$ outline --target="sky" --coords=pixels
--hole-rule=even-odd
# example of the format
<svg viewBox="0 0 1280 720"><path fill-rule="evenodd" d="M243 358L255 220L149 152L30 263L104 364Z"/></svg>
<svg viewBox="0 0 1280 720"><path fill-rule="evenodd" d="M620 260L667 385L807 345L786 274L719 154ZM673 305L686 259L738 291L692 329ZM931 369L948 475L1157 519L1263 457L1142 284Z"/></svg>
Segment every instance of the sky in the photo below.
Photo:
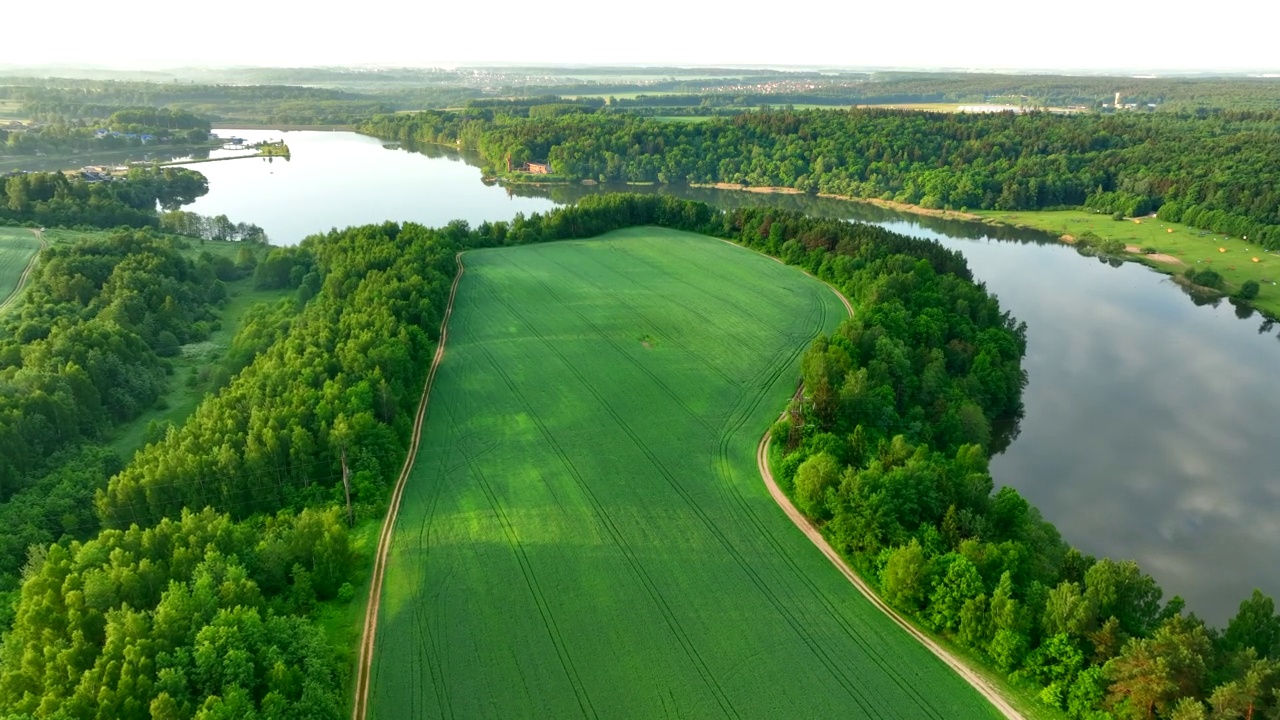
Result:
<svg viewBox="0 0 1280 720"><path fill-rule="evenodd" d="M345 3L292 0L241 0L137 6L86 0L6 3L5 26L23 31L6 33L0 47L0 65L61 63L159 69L184 65L237 66L397 65L434 66L476 63L707 65L737 64L854 67L943 67L960 69L1280 70L1280 53L1270 36L1280 24L1280 4L1272 0L1217 0L1193 4L1183 0L1075 0L1069 4L1007 0L820 1L795 4L654 0L638 3L613 3L596 0L491 0L487 2L386 0Z"/></svg>

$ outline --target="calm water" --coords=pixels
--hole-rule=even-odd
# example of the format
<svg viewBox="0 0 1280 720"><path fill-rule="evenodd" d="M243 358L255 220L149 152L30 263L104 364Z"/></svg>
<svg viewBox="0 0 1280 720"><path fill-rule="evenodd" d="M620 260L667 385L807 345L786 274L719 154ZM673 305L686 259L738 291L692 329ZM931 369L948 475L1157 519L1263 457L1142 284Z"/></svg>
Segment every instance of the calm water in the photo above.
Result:
<svg viewBox="0 0 1280 720"><path fill-rule="evenodd" d="M485 220L511 219L517 212L529 213L551 209L555 203L545 198L511 198L502 187L482 185L480 171L455 156L431 158L403 150L385 150L381 141L347 132L302 131L216 130L221 137L237 136L252 141L285 139L292 158L256 158L192 164L209 179L210 193L183 209L207 215L225 214L234 222L252 222L262 227L275 244L295 244L308 235L358 224L379 223L386 220L416 221L433 227L460 218L475 224Z"/></svg>
<svg viewBox="0 0 1280 720"><path fill-rule="evenodd" d="M964 253L976 274L1030 330L1026 366L1031 378L1020 437L991 463L996 483L1017 487L1074 545L1091 554L1136 558L1172 594L1182 594L1194 611L1221 625L1254 586L1280 596L1280 473L1273 439L1280 424L1280 341L1258 316L1242 320L1230 304L1197 306L1172 281L1132 263L1115 268L1033 233L901 215L871 207L814 198L686 189L675 194L722 205L773 204L814 214L875 222L904 233L936 239ZM187 209L260 224L277 243L292 243L315 231L389 219L441 224L458 217L476 223L550 208L597 190L579 188L507 190L482 184L480 170L453 156L433 157L382 147L382 142L348 133L223 131L256 140L284 137L294 153L291 161L242 160L193 166L209 176L211 193Z"/></svg>

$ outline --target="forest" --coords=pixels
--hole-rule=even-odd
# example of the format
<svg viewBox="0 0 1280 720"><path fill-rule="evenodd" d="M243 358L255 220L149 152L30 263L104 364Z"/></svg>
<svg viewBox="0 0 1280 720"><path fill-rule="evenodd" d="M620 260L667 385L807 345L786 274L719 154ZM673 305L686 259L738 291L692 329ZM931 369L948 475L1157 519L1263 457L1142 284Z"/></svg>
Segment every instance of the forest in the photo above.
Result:
<svg viewBox="0 0 1280 720"><path fill-rule="evenodd" d="M927 208L1025 210L1085 206L1096 211L1133 216L1171 206L1181 222L1211 231L1254 238L1270 249L1280 248L1280 189L1275 186L1273 169L1280 166L1280 116L1274 113L1223 112L1200 116L1154 113L1063 115L1044 113L949 114L869 109L842 111L761 111L691 123L670 123L605 112L587 112L579 105L513 103L509 106L377 116L358 127L367 134L408 143L444 143L478 151L491 175L532 160L549 160L555 178L604 182L715 183L796 188L809 193L892 200Z"/></svg>
<svg viewBox="0 0 1280 720"><path fill-rule="evenodd" d="M53 227L78 227L114 228L120 226L139 228L160 226L156 205L168 210L174 210L208 193L207 179L200 172L178 167L133 167L124 177L100 182L92 182L57 172L15 173L0 177L0 223Z"/></svg>
<svg viewBox="0 0 1280 720"><path fill-rule="evenodd" d="M705 233L761 250L837 285L857 305L856 317L809 349L801 363L806 394L771 431L778 473L799 504L895 605L985 657L998 669L1044 689L1040 697L1078 717L1203 717L1241 717L1273 706L1280 625L1270 599L1255 595L1222 633L1188 614L1133 563L1092 559L1070 549L1032 507L1008 487L994 493L986 459L1012 436L1021 408L1025 331L971 276L961 255L936 244L868 226L761 208L722 211L668 196L592 195L575 206L472 228L460 220L438 229L385 223L312 236L296 247L273 248L251 268L257 285L292 289L300 309L292 320L266 332L218 393L207 397L187 422L144 448L128 464L91 452L49 460L65 492L93 498L92 534L47 527L26 552L0 656L0 711L14 717L321 718L344 714L348 648L334 646L319 630L315 614L329 601L351 600L355 578L346 518L342 457L349 463L353 515L376 519L404 455L421 386L460 250L595 236L617 228L648 224ZM160 351L195 335L217 286L198 265L180 262L151 231L127 231L114 240L45 259L30 308L2 329L6 382L48 382L49 391L5 393L10 402L31 402L21 416L60 418L92 407L106 423L147 399ZM54 449L60 427L91 435L96 425L48 421L12 426ZM58 336L75 331L95 337L61 360ZM129 395L99 392L97 383L120 382L122 372L134 379ZM62 312L73 322L44 321Z"/></svg>

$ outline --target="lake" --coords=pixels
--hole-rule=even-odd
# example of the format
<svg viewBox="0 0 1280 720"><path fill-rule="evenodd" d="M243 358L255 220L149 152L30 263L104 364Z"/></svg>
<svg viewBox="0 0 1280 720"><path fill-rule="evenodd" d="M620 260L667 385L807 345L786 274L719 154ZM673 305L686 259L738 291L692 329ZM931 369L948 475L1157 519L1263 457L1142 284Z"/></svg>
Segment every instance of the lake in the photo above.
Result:
<svg viewBox="0 0 1280 720"><path fill-rule="evenodd" d="M1167 278L1134 263L1113 267L1038 233L899 214L867 205L801 196L651 187L622 189L669 193L725 206L769 204L821 215L873 222L905 234L933 238L964 253L974 273L1028 329L1029 346L1024 365L1030 377L1020 435L990 466L997 485L1012 485L1056 524L1066 540L1092 555L1137 559L1171 595L1180 594L1194 612L1221 626L1254 587L1280 596L1280 473L1273 444L1280 417L1280 341L1261 317L1240 318L1231 304L1197 305ZM210 193L185 209L261 225L276 244L292 244L313 233L356 224L402 219L438 226L458 217L474 224L548 209L602 189L571 187L507 189L482 183L480 170L457 155L436 148L426 155L383 146L381 141L345 132L218 131L254 140L283 138L291 148L292 160L248 159L192 165L209 177Z"/></svg>

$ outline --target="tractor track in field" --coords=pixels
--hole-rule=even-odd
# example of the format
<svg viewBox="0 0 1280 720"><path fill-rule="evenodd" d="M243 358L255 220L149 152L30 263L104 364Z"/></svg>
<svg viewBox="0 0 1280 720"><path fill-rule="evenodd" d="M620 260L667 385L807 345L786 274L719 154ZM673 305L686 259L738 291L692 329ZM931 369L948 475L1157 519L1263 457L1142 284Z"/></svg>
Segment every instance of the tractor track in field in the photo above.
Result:
<svg viewBox="0 0 1280 720"><path fill-rule="evenodd" d="M457 272L452 284L447 305L442 320L436 351L426 379L414 422L410 443L404 464L395 484L376 550L364 625L357 662L355 692L352 720L366 720L373 651L375 641L382 584L394 526L406 482L413 467L420 441L431 389L446 347L448 326L459 284L465 271L461 252L455 256Z"/></svg>
<svg viewBox="0 0 1280 720"><path fill-rule="evenodd" d="M30 275L34 269L42 252L47 248L47 242L44 240L42 230L30 230L39 242L39 247L29 260L13 290L0 304L0 313L6 311L21 295Z"/></svg>
<svg viewBox="0 0 1280 720"><path fill-rule="evenodd" d="M998 710L1007 720L1025 720L1024 716L991 684L983 676L915 627L883 601L831 546L818 528L801 513L777 484L769 467L768 456L771 434L767 428L757 447L757 463L760 474L771 496L786 515L868 601L955 672ZM821 279L841 301L852 318L853 314L852 304L834 287ZM797 389L795 397L802 397L803 386ZM780 419L786 416L785 410L779 415Z"/></svg>

